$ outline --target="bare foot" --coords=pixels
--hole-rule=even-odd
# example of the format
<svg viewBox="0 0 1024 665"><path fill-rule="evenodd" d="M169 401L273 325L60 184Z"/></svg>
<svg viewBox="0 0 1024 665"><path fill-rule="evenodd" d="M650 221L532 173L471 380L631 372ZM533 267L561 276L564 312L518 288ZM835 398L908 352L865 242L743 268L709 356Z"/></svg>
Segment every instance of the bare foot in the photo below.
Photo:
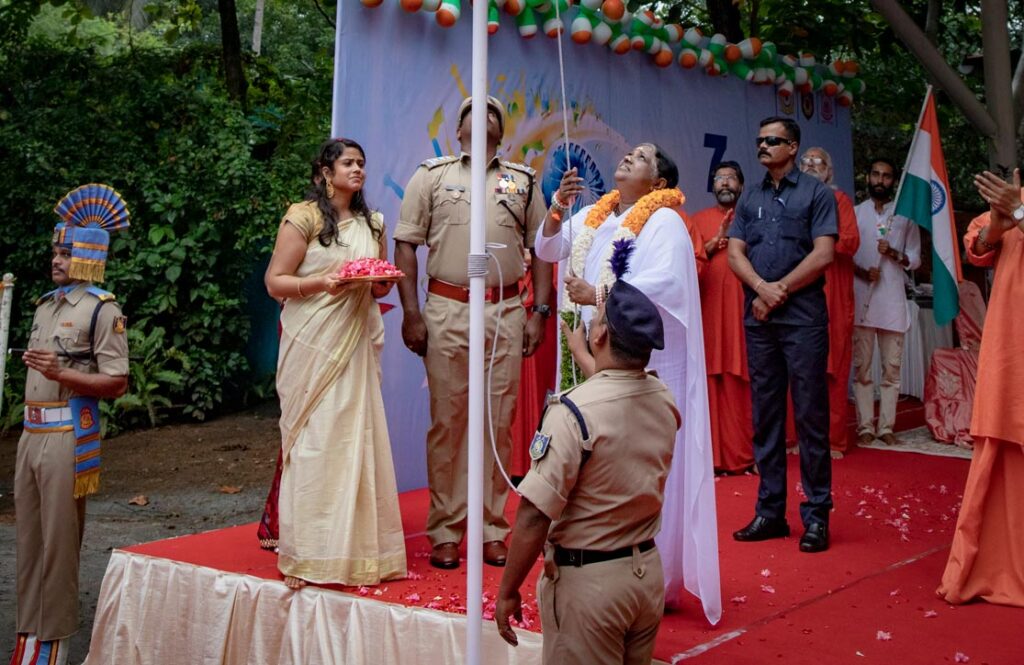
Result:
<svg viewBox="0 0 1024 665"><path fill-rule="evenodd" d="M786 452L791 455L795 455L799 453L799 448L797 445L793 445L795 446L787 447Z"/></svg>
<svg viewBox="0 0 1024 665"><path fill-rule="evenodd" d="M305 586L306 586L307 582L303 579L292 576L285 576L284 582L289 588L294 590L298 590Z"/></svg>
<svg viewBox="0 0 1024 665"><path fill-rule="evenodd" d="M845 455L844 454L843 452L834 449L829 451L832 459L843 459Z"/></svg>

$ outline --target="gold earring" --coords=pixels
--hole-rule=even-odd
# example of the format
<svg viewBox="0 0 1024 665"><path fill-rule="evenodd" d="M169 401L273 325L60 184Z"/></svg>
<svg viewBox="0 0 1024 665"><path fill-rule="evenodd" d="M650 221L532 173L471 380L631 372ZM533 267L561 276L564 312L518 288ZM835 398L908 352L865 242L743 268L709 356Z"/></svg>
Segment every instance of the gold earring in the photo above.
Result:
<svg viewBox="0 0 1024 665"><path fill-rule="evenodd" d="M335 188L333 184L330 180L326 180L325 183L327 197L330 199L333 199L335 192Z"/></svg>

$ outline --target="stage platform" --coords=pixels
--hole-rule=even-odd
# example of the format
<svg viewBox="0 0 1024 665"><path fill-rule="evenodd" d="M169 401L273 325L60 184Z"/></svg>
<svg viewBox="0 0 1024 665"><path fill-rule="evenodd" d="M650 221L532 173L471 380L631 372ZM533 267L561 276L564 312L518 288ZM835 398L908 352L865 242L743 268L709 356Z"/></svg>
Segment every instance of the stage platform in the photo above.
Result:
<svg viewBox="0 0 1024 665"><path fill-rule="evenodd" d="M1024 610L983 604L951 607L933 595L945 562L969 462L965 460L886 451L856 449L834 465L835 512L832 519L832 549L812 556L799 553L797 457L790 456L790 520L795 536L765 543L736 543L729 534L750 519L757 486L757 476L720 477L716 482L724 612L719 626L709 626L693 597L665 616L654 656L665 663L688 661L737 665L772 662L815 665L822 663L954 663L959 652L973 663L1024 664L1024 643L1018 638ZM428 542L422 534L428 494L421 490L401 495L410 574L407 580L382 584L379 588L311 587L291 592L279 578L275 555L258 549L253 524L114 550L102 587L93 628L89 665L152 663L423 664L463 662L465 570L441 571L428 566ZM526 626L519 629L520 647L511 649L501 641L489 620L484 627L483 650L487 665L540 664L540 628L534 591L537 569L523 588ZM484 565L485 614L489 619L501 570Z"/></svg>

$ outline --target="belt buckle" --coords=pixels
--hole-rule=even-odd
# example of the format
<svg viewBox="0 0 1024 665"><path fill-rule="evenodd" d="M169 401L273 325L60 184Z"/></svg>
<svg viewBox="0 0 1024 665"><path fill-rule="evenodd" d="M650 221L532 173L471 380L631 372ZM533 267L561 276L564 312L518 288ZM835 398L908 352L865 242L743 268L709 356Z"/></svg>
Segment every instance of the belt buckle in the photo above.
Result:
<svg viewBox="0 0 1024 665"><path fill-rule="evenodd" d="M578 550L566 550L568 557L568 561L569 565L576 567L580 567L583 565L581 552Z"/></svg>
<svg viewBox="0 0 1024 665"><path fill-rule="evenodd" d="M44 424L43 419L43 411L42 407L31 406L27 407L28 415L27 419L32 424Z"/></svg>

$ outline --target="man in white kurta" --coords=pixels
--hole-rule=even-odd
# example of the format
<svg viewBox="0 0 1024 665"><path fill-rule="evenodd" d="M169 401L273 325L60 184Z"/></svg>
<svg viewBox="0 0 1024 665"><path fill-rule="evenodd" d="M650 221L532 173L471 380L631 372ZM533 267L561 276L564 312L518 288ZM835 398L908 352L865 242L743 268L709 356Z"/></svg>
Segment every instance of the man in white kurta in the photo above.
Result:
<svg viewBox="0 0 1024 665"><path fill-rule="evenodd" d="M684 422L677 434L671 471L666 484L661 531L656 540L664 566L667 606L680 604L683 587L700 598L707 618L714 625L721 617L721 605L716 516L707 389L699 292L693 246L682 218L672 209L662 208L653 213L637 237L628 272L621 278L641 290L658 308L663 320L665 348L652 354L650 366L672 392ZM543 226L537 233L535 248L538 257L549 262L562 261L570 256L573 240L579 236L592 205L574 214L569 222L562 224L561 233L545 238ZM613 236L632 208L626 208L617 215L613 211L598 228L586 260L582 280L596 285ZM588 326L595 308L588 306L582 308L582 319Z"/></svg>
<svg viewBox="0 0 1024 665"><path fill-rule="evenodd" d="M876 160L871 164L868 180L870 198L855 207L861 242L854 257L855 269L854 289L855 307L853 342L853 387L857 412L857 430L859 443L869 443L877 437L890 446L898 441L893 432L899 390L905 332L911 327L905 288L905 270L915 270L921 263L920 228L905 217L893 215L894 203L891 198L897 175L893 166L886 160ZM873 424L874 408L874 386L871 371L876 339L880 353L881 367L880 400L877 427Z"/></svg>

